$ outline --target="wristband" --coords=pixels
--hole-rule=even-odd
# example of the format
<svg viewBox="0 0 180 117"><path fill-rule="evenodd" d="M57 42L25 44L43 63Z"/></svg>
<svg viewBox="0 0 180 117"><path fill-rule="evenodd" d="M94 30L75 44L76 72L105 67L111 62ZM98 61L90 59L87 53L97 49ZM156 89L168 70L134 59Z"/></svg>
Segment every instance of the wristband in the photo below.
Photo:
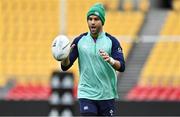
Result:
<svg viewBox="0 0 180 117"><path fill-rule="evenodd" d="M111 56L110 59L109 63L112 65L116 64L115 63L115 61Z"/></svg>

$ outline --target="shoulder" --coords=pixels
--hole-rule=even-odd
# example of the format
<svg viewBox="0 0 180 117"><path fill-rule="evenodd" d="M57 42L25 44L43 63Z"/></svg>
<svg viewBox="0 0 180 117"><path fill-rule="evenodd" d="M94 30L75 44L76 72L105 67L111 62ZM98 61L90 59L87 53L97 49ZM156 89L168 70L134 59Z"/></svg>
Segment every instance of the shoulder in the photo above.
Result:
<svg viewBox="0 0 180 117"><path fill-rule="evenodd" d="M86 33L83 33L76 37L75 38L73 42L74 43L78 44L76 43L78 43L81 38L82 40L82 37L87 35L88 33L89 32L84 32Z"/></svg>
<svg viewBox="0 0 180 117"><path fill-rule="evenodd" d="M106 36L111 40L113 45L115 44L116 46L116 44L119 45L119 43L118 39L108 33L105 33Z"/></svg>

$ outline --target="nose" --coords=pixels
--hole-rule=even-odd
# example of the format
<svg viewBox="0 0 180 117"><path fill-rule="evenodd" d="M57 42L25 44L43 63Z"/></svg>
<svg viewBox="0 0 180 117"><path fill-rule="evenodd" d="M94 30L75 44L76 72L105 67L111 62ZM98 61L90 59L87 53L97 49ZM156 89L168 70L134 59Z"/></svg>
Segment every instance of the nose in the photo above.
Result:
<svg viewBox="0 0 180 117"><path fill-rule="evenodd" d="M94 25L95 24L95 20L93 19L92 18L91 24Z"/></svg>

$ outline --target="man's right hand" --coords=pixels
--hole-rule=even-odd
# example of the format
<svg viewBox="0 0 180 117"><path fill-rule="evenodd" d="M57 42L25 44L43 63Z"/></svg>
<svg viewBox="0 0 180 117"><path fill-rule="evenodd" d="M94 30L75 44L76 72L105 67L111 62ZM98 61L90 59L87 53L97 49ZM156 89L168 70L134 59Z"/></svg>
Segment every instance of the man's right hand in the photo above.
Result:
<svg viewBox="0 0 180 117"><path fill-rule="evenodd" d="M74 44L72 44L70 48L70 50L69 54L65 59L61 61L61 64L64 66L68 66L70 63L69 56L73 49L76 45Z"/></svg>

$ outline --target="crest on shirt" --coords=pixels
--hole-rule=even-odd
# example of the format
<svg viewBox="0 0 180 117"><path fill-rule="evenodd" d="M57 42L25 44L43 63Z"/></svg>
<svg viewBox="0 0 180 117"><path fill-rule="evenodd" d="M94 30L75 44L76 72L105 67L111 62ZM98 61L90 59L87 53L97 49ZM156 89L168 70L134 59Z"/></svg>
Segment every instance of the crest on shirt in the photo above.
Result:
<svg viewBox="0 0 180 117"><path fill-rule="evenodd" d="M118 52L121 53L122 53L122 48L118 47Z"/></svg>

